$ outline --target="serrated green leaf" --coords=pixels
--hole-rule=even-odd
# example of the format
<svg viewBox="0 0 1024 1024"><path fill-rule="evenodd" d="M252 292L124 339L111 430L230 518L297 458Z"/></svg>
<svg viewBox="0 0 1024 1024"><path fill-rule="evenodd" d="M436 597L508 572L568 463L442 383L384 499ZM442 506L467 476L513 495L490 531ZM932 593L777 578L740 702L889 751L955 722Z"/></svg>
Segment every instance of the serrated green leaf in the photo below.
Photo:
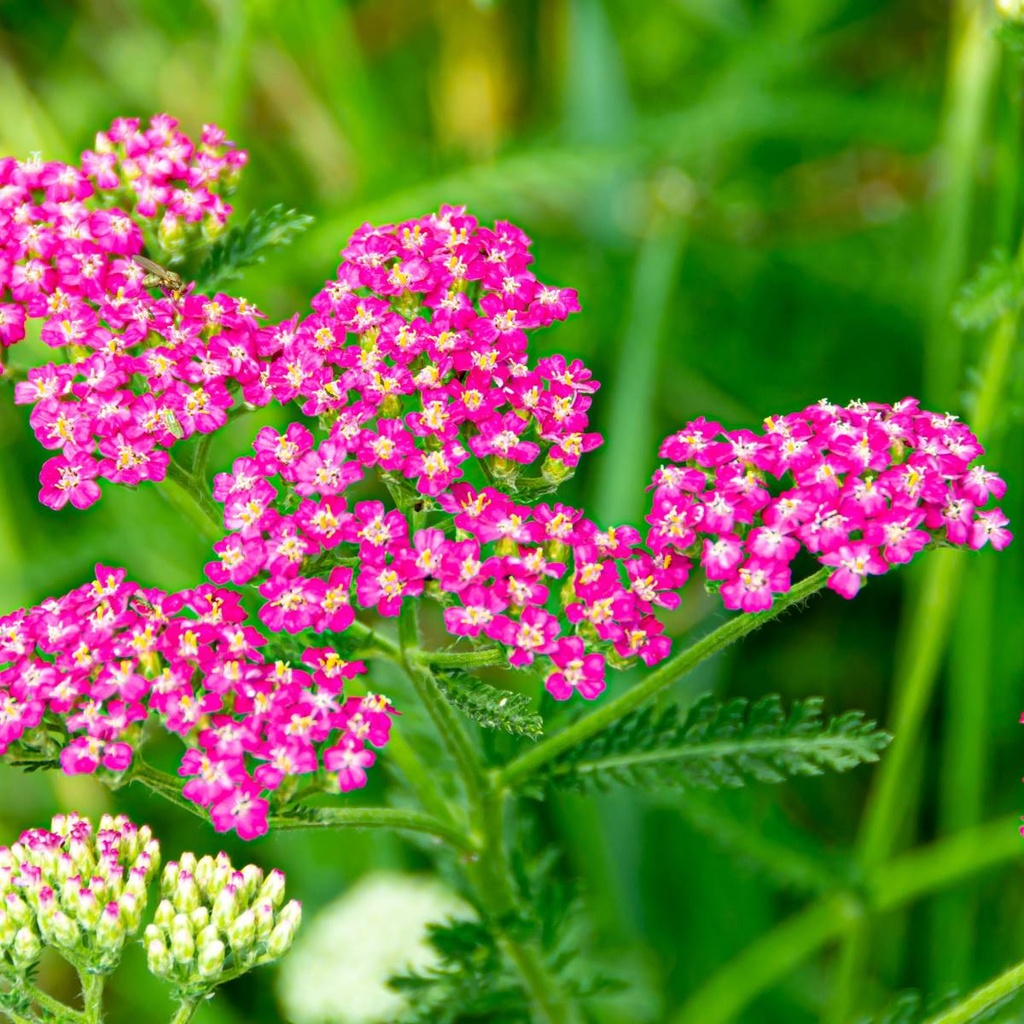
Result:
<svg viewBox="0 0 1024 1024"><path fill-rule="evenodd" d="M952 310L953 316L959 326L965 329L981 329L988 326L1005 313L1020 308L1024 300L1024 271L1005 251L996 250L985 264L981 266L973 278L963 286Z"/></svg>
<svg viewBox="0 0 1024 1024"><path fill-rule="evenodd" d="M653 787L658 786L716 788L741 786L751 781L778 783L794 776L846 771L862 763L875 761L891 737L855 710L824 721L820 697L796 702L787 715L777 694L753 702L740 698L718 703L710 695L699 700L684 712L676 705L657 713L648 708L634 712L551 763L546 776L554 784L576 788L604 788L616 784Z"/></svg>
<svg viewBox="0 0 1024 1024"><path fill-rule="evenodd" d="M497 688L463 672L444 672L436 675L442 693L451 704L484 728L499 730L536 739L543 731L543 720L540 714L533 710L531 699L528 695Z"/></svg>
<svg viewBox="0 0 1024 1024"><path fill-rule="evenodd" d="M267 250L286 245L313 223L313 218L278 204L262 212L253 211L242 225L231 228L213 242L207 255L196 274L196 287L199 292L211 292L239 276L244 268L263 262Z"/></svg>

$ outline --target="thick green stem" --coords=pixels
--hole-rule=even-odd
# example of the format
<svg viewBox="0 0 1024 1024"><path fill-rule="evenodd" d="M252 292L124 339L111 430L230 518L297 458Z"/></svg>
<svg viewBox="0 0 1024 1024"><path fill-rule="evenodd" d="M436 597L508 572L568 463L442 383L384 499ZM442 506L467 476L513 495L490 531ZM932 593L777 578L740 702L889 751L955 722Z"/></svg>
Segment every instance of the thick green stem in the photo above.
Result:
<svg viewBox="0 0 1024 1024"><path fill-rule="evenodd" d="M617 697L604 703L596 710L573 723L561 732L542 741L509 763L500 773L500 784L510 789L560 754L608 727L655 695L680 679L702 662L773 619L825 586L831 571L826 568L799 582L787 593L777 597L771 609L762 613L737 615L690 647L664 662L634 687Z"/></svg>
<svg viewBox="0 0 1024 1024"><path fill-rule="evenodd" d="M171 1019L170 1024L190 1024L203 1000L201 999L186 999L181 1002L175 1012Z"/></svg>
<svg viewBox="0 0 1024 1024"><path fill-rule="evenodd" d="M920 581L906 633L903 658L897 668L895 706L890 726L895 738L892 747L877 772L862 820L857 854L862 867L869 870L885 860L893 851L910 798L906 782L908 767L917 750L923 721L931 700L949 640L954 613L961 600L960 583L965 567L964 554L948 550L933 553ZM976 433L983 436L992 428L1006 385L1019 327L1018 311L1007 312L996 325L984 363L972 424ZM833 986L832 1024L843 1024L854 1012L859 977L862 973L870 944L865 936L854 936L840 961L840 967Z"/></svg>
<svg viewBox="0 0 1024 1024"><path fill-rule="evenodd" d="M520 913L519 903L512 881L512 871L506 852L503 822L504 814L504 797L491 781L483 786L483 795L474 815L474 824L480 836L482 850L478 859L466 867L478 899L496 932L502 949L510 961L516 966L539 1020L547 1024L575 1024L579 1019L577 1011L568 1001L548 969L537 941L523 940L513 933L512 926Z"/></svg>
<svg viewBox="0 0 1024 1024"><path fill-rule="evenodd" d="M80 970L79 975L82 985L84 1009L84 1021L88 1024L102 1024L103 1016L103 994L105 983L104 976Z"/></svg>
<svg viewBox="0 0 1024 1024"><path fill-rule="evenodd" d="M998 1004L1019 991L1024 985L1024 963L1019 963L988 983L975 990L964 1000L952 1008L931 1018L926 1024L967 1024Z"/></svg>

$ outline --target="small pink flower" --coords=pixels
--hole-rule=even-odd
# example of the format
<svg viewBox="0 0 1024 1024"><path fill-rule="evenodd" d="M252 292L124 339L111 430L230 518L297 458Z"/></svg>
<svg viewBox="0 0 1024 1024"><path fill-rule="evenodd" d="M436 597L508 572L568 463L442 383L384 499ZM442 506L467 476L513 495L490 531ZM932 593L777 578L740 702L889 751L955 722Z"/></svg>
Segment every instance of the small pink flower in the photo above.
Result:
<svg viewBox="0 0 1024 1024"><path fill-rule="evenodd" d="M560 701L568 699L574 690L579 692L584 699L593 700L605 690L605 657L599 653L586 654L584 641L579 636L561 637L556 647L549 655L552 661L561 671L549 673L544 684L553 698Z"/></svg>
<svg viewBox="0 0 1024 1024"><path fill-rule="evenodd" d="M219 832L236 831L242 840L251 840L267 833L269 826L268 818L269 802L261 797L261 789L253 782L245 782L214 802L210 810L212 820L215 830Z"/></svg>
<svg viewBox="0 0 1024 1024"><path fill-rule="evenodd" d="M1012 533L1005 528L1009 521L998 507L991 510L979 512L971 528L969 546L976 551L988 543L996 550L1003 550L1013 539Z"/></svg>
<svg viewBox="0 0 1024 1024"><path fill-rule="evenodd" d="M823 565L836 566L836 571L829 576L828 587L847 599L855 597L867 576L884 574L889 568L888 563L880 557L875 548L866 542L855 542L849 545L844 545L819 559Z"/></svg>

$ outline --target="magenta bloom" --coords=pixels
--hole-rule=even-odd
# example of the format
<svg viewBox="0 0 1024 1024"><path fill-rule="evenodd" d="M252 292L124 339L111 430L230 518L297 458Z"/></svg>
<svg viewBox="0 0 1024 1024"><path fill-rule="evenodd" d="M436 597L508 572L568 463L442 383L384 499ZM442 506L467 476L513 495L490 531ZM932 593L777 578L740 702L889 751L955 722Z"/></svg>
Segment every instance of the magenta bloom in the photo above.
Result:
<svg viewBox="0 0 1024 1024"><path fill-rule="evenodd" d="M219 832L236 831L242 840L251 840L267 833L269 826L268 819L269 803L259 795L262 790L254 783L245 783L214 802L210 811L215 830Z"/></svg>
<svg viewBox="0 0 1024 1024"><path fill-rule="evenodd" d="M40 474L41 489L38 495L41 503L55 510L61 509L69 502L75 507L81 509L88 507L100 498L100 487L94 482L100 470L95 461L83 452L68 457L62 454L46 461Z"/></svg>
<svg viewBox="0 0 1024 1024"><path fill-rule="evenodd" d="M550 672L545 681L546 688L553 698L560 701L566 700L577 690L586 700L593 700L605 690L605 657L599 653L586 653L583 639L577 636L561 638L549 656L554 665L561 671Z"/></svg>
<svg viewBox="0 0 1024 1024"><path fill-rule="evenodd" d="M828 587L847 599L855 597L867 576L883 574L890 568L888 564L868 542L856 542L850 545L843 545L837 550L820 558L823 564L837 567L836 571L829 577Z"/></svg>
<svg viewBox="0 0 1024 1024"><path fill-rule="evenodd" d="M790 570L786 564L759 558L754 556L738 569L736 575L721 586L721 594L726 608L752 613L766 610L773 605L773 593L784 593L790 589Z"/></svg>

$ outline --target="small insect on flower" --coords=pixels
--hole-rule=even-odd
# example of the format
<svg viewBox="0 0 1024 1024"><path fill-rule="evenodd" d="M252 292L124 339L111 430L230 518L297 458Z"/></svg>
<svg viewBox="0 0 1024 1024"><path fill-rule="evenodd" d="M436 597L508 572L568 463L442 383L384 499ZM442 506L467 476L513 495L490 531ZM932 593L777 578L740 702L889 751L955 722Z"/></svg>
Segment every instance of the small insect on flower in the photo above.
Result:
<svg viewBox="0 0 1024 1024"><path fill-rule="evenodd" d="M138 255L132 256L132 261L146 271L146 275L142 282L145 288L159 287L174 298L179 298L185 287L184 283L180 275L145 257Z"/></svg>

